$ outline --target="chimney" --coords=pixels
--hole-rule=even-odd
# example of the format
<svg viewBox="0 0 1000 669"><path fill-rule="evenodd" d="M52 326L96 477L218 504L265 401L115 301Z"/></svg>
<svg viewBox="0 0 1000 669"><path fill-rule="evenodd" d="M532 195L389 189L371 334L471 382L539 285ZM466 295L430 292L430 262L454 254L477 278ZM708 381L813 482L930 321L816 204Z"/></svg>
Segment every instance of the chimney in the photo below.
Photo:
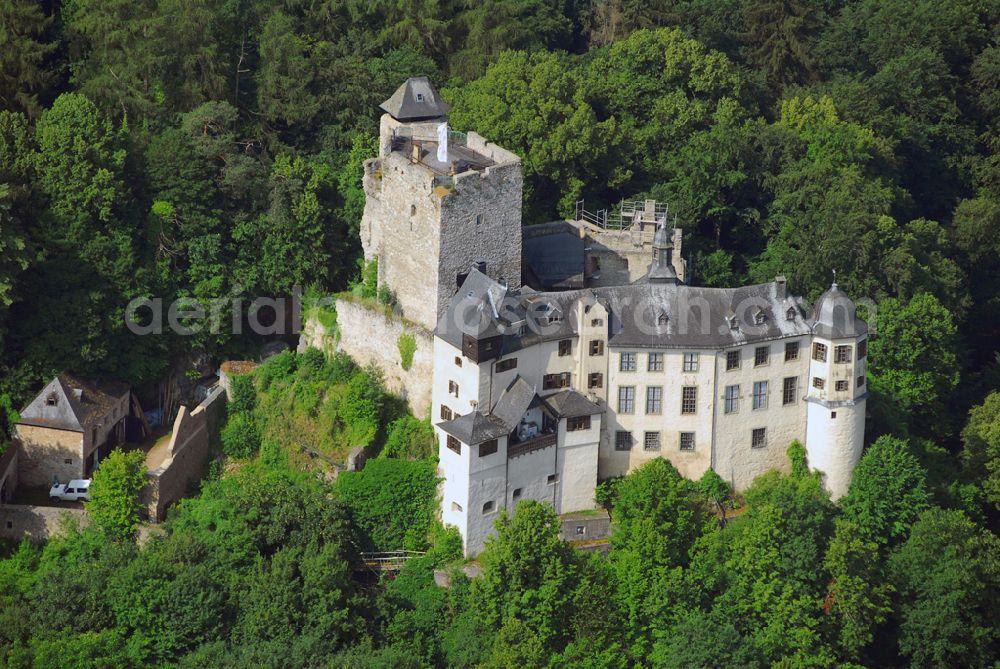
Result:
<svg viewBox="0 0 1000 669"><path fill-rule="evenodd" d="M777 275L775 279L777 298L780 299L786 299L786 278L782 275Z"/></svg>
<svg viewBox="0 0 1000 669"><path fill-rule="evenodd" d="M421 146L419 142L414 141L412 144L411 162L415 163L419 163L421 158Z"/></svg>

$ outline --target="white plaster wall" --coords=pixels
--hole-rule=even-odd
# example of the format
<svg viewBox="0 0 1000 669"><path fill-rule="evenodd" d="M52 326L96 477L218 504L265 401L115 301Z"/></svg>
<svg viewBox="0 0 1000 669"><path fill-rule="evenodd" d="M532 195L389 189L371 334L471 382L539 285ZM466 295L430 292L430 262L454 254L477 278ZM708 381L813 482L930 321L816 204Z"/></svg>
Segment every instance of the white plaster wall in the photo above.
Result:
<svg viewBox="0 0 1000 669"><path fill-rule="evenodd" d="M457 454L446 446L447 435L442 430L437 430L439 443L439 456L438 474L442 478L441 487L442 510L441 517L443 525L452 525L459 529L465 544L468 533L468 526L470 478L470 446L462 444L461 448L462 454ZM453 502L461 506L460 511L453 508Z"/></svg>
<svg viewBox="0 0 1000 669"><path fill-rule="evenodd" d="M556 511L560 513L595 508L594 496L598 475L598 466L601 429L601 415L591 416L591 428L587 430L566 431L567 418L561 419L557 466L558 480L556 488Z"/></svg>
<svg viewBox="0 0 1000 669"><path fill-rule="evenodd" d="M737 370L726 371L726 353L729 349L719 351L715 357L717 373L715 433L716 461L715 470L738 490L746 489L756 477L772 469L788 471L790 467L786 451L793 440L806 441L806 405L803 399L806 395L807 373L810 351L808 337L792 337L741 347L741 367ZM725 387L739 383L740 393L739 412L725 415ZM753 410L753 386L756 381L768 381L768 403L765 409ZM798 379L797 398L794 404L785 406L782 402L783 378L793 376ZM761 426L767 429L767 446L763 448L751 448L752 430ZM754 366L755 348L765 345L771 346L770 359L768 365ZM784 362L785 342L799 341L799 360Z"/></svg>
<svg viewBox="0 0 1000 669"><path fill-rule="evenodd" d="M435 336L434 341L434 362L432 374L432 404L431 419L434 424L442 421L440 407L444 405L450 408L456 417L465 415L481 404L487 410L482 384L489 384L489 362L478 364L462 355L461 350ZM457 397L448 391L450 380L458 384L459 391ZM461 361L461 365L456 365L456 358Z"/></svg>
<svg viewBox="0 0 1000 669"><path fill-rule="evenodd" d="M715 352L711 350L647 349L614 347L608 361L609 369L607 427L601 444L599 474L601 479L624 474L657 457L668 459L685 477L698 478L711 466L712 442L712 418L715 402L712 389L715 371ZM635 386L635 414L618 414L618 391L621 386ZM663 387L662 414L645 414L646 390L650 385ZM692 415L681 414L682 390L685 385L698 387L697 412ZM632 431L634 443L631 451L615 451L615 434L617 430ZM623 351L637 353L637 368L635 372L620 372L620 355ZM662 448L658 451L644 451L644 435L646 431L660 431ZM695 450L680 451L679 434L683 431L696 433ZM684 353L699 353L699 364L697 372L683 372ZM648 357L650 353L663 353L664 371L648 371Z"/></svg>
<svg viewBox="0 0 1000 669"><path fill-rule="evenodd" d="M863 399L854 406L840 406L833 408L812 402L808 403L808 427L806 439L808 461L811 468L822 472L824 485L835 501L847 493L854 470L862 454L864 436L866 400ZM836 418L831 417L835 411Z"/></svg>

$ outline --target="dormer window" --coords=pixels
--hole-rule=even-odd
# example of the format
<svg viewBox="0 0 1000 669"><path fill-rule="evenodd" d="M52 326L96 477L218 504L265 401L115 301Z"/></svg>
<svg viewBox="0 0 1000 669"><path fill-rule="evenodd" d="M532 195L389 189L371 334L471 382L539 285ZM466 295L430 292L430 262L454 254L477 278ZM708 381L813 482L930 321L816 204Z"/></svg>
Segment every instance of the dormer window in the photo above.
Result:
<svg viewBox="0 0 1000 669"><path fill-rule="evenodd" d="M739 324L738 319L734 316L727 316L726 320L731 330L736 330L739 328Z"/></svg>
<svg viewBox="0 0 1000 669"><path fill-rule="evenodd" d="M56 406L58 402L58 398L57 394L53 392L48 395L46 399L46 406Z"/></svg>
<svg viewBox="0 0 1000 669"><path fill-rule="evenodd" d="M423 102L424 100L424 95L421 93L416 93L416 100L419 102Z"/></svg>
<svg viewBox="0 0 1000 669"><path fill-rule="evenodd" d="M667 314L661 311L657 318L657 324L660 326L664 326L668 324L669 318Z"/></svg>
<svg viewBox="0 0 1000 669"><path fill-rule="evenodd" d="M790 321L794 321L795 319L795 309L793 308L789 308L786 312L786 320Z"/></svg>
<svg viewBox="0 0 1000 669"><path fill-rule="evenodd" d="M754 323L757 325L764 325L766 315L763 309L757 308L754 313Z"/></svg>

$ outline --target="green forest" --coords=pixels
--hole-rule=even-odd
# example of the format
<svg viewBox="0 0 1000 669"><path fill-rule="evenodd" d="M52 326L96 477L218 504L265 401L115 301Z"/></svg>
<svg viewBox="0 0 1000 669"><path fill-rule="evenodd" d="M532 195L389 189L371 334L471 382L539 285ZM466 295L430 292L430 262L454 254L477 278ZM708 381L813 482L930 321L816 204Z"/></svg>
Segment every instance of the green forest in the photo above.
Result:
<svg viewBox="0 0 1000 669"><path fill-rule="evenodd" d="M848 495L834 505L808 469L800 445L789 445L790 474L767 474L737 498L717 476L689 482L663 459L600 487L615 526L608 557L585 554L561 543L552 509L528 502L502 520L471 581L462 573L458 535L437 525L433 436L370 371L316 352L278 356L241 384L203 487L174 510L161 535L138 547L134 498L138 463L116 454L95 476L94 527L39 545L5 546L0 564L0 667L844 667L996 667L1000 643L1000 238L1000 2L986 0L0 0L0 425L4 439L18 409L57 372L118 379L140 388L161 380L178 357L200 351L215 359L256 356L260 338L227 332L136 336L125 327L126 304L141 296L204 306L219 298L330 294L366 284L357 234L363 209L362 162L376 153L379 106L408 76L428 75L451 106L450 125L478 133L523 157L525 225L570 216L581 199L594 211L634 197L667 201L684 233L694 284L731 287L786 275L792 292L814 300L833 279L867 308L871 326L867 448ZM327 481L292 442L333 458L359 442L382 452L362 470ZM362 550L423 550L393 580L357 576ZM450 571L450 588L435 585L434 568Z"/></svg>
<svg viewBox="0 0 1000 669"><path fill-rule="evenodd" d="M952 456L923 440L884 435L867 448L846 496L833 505L798 442L788 446L789 472L762 475L738 498L711 469L698 482L683 478L667 460L657 458L626 476L600 484L598 498L610 510L613 526L608 555L582 552L560 539L558 520L550 505L522 500L511 516L502 513L470 580L458 530L439 525L436 461L430 427L405 413L371 372L313 349L304 354L280 353L234 385L221 449L198 493L178 505L156 535L138 543L136 496L144 482L143 453L116 451L97 469L88 508L94 524L43 544L8 545L0 562L0 666L14 668L96 667L399 669L438 667L501 669L665 667L672 668L994 667L999 652L1000 541L985 525L989 511L976 502L980 492L946 464ZM290 445L286 430L301 430L306 415L335 434L352 432L382 448L359 472L342 472L332 482L317 462ZM999 394L976 410L964 434L970 451L997 446ZM365 570L363 551L417 550L396 575Z"/></svg>

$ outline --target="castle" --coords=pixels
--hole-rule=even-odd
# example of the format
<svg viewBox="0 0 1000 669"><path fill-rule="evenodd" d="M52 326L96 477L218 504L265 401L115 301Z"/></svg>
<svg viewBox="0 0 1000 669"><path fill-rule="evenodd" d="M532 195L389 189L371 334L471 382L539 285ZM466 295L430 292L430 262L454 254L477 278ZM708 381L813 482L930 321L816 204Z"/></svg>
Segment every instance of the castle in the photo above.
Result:
<svg viewBox="0 0 1000 669"><path fill-rule="evenodd" d="M863 447L866 397L867 327L849 297L833 283L812 308L787 291L785 279L737 288L711 288L688 285L680 230L671 229L661 206L651 202L624 205L612 226L607 213L539 226L521 227L522 172L519 157L472 133L459 134L447 128L447 106L425 77L406 81L382 107L379 156L365 165L366 204L361 234L366 259L378 258L378 284L394 293L402 317L433 332L432 416L439 441L443 523L459 527L468 556L480 552L500 509L511 510L520 499L548 500L559 514L593 508L597 481L626 473L654 457L666 457L686 477L698 478L710 467L740 491L766 470L788 468L786 448L795 439L805 444L810 467L822 472L824 484L835 498L844 494Z"/></svg>

